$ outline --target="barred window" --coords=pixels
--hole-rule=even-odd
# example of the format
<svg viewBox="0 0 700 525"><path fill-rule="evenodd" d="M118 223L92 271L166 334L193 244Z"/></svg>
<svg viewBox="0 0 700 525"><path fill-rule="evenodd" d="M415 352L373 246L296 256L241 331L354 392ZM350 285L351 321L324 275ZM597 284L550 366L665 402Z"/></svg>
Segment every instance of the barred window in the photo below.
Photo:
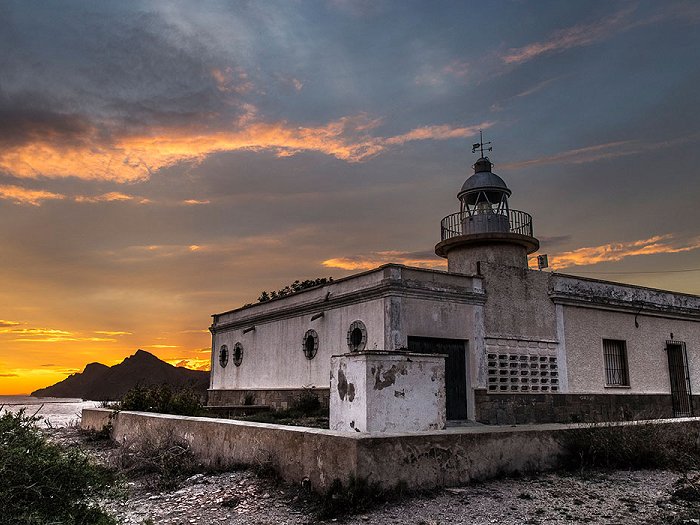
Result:
<svg viewBox="0 0 700 525"><path fill-rule="evenodd" d="M627 357L626 342L622 340L612 340L604 339L603 344L606 381L606 386L629 386L628 362Z"/></svg>

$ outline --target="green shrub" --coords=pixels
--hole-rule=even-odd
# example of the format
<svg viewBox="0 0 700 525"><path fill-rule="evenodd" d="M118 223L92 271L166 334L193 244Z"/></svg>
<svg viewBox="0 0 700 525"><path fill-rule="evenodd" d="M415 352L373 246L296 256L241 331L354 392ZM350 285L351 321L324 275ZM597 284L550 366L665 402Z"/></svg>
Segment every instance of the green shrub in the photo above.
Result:
<svg viewBox="0 0 700 525"><path fill-rule="evenodd" d="M35 424L40 418L27 416L21 411L15 414L7 412L0 415L0 500L3 509L0 515L0 524L29 525L57 524L70 525L110 525L116 522L94 503L97 497L109 495L117 480L112 470L94 463L81 451L76 448L65 448L48 441Z"/></svg>
<svg viewBox="0 0 700 525"><path fill-rule="evenodd" d="M174 390L167 384L162 385L144 386L134 387L125 394L120 401L110 407L119 410L141 411L190 416L202 415L202 402L200 394L188 389L180 389Z"/></svg>
<svg viewBox="0 0 700 525"><path fill-rule="evenodd" d="M306 388L290 403L290 410L294 412L298 412L305 416L311 416L318 415L322 410L321 402L317 394L310 389Z"/></svg>

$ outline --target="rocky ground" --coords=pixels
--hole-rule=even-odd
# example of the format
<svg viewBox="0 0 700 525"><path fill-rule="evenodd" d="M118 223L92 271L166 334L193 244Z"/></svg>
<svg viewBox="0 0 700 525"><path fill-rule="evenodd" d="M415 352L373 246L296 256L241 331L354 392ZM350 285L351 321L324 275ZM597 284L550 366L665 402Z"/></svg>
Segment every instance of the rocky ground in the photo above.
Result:
<svg viewBox="0 0 700 525"><path fill-rule="evenodd" d="M700 524L700 494L697 473L685 476L669 471L624 471L544 474L533 477L496 480L432 492L428 494L398 497L351 515L319 518L320 502L300 487L281 484L248 470L214 474L196 474L183 481L178 488L168 491L156 491L148 488L149 484L135 478L128 482L124 494L105 503L106 508L124 525L177 524L303 524L320 523L375 524L405 523L426 525L459 524L567 524L572 523L615 524ZM54 438L73 445L80 444L102 461L111 453L109 444L84 441L77 430L57 432Z"/></svg>

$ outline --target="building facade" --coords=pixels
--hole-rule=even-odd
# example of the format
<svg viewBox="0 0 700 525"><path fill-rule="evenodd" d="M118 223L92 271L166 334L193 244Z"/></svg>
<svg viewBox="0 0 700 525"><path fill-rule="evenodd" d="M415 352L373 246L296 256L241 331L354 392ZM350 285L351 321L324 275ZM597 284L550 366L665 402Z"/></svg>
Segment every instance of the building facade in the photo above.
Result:
<svg viewBox="0 0 700 525"><path fill-rule="evenodd" d="M447 420L471 420L491 424L617 420L696 415L699 401L692 392L700 392L700 297L529 269L527 257L539 248L529 214L509 208L510 189L493 171L489 159L482 156L459 193L460 211L443 219L436 253L448 260L447 272L390 264L286 297L213 315L210 405L265 404L284 409L301 391L312 392L328 403L330 362L333 355L371 350L402 351L445 355Z"/></svg>

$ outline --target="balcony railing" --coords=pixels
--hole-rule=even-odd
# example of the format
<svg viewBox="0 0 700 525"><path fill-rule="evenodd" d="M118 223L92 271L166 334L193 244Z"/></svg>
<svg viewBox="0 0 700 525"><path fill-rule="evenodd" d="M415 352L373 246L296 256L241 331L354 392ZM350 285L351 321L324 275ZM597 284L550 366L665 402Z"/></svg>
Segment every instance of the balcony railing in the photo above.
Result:
<svg viewBox="0 0 700 525"><path fill-rule="evenodd" d="M533 237L532 218L530 214L516 210L501 211L493 211L477 213L458 212L447 216L441 220L441 240L446 240L458 236L479 233L515 233Z"/></svg>

